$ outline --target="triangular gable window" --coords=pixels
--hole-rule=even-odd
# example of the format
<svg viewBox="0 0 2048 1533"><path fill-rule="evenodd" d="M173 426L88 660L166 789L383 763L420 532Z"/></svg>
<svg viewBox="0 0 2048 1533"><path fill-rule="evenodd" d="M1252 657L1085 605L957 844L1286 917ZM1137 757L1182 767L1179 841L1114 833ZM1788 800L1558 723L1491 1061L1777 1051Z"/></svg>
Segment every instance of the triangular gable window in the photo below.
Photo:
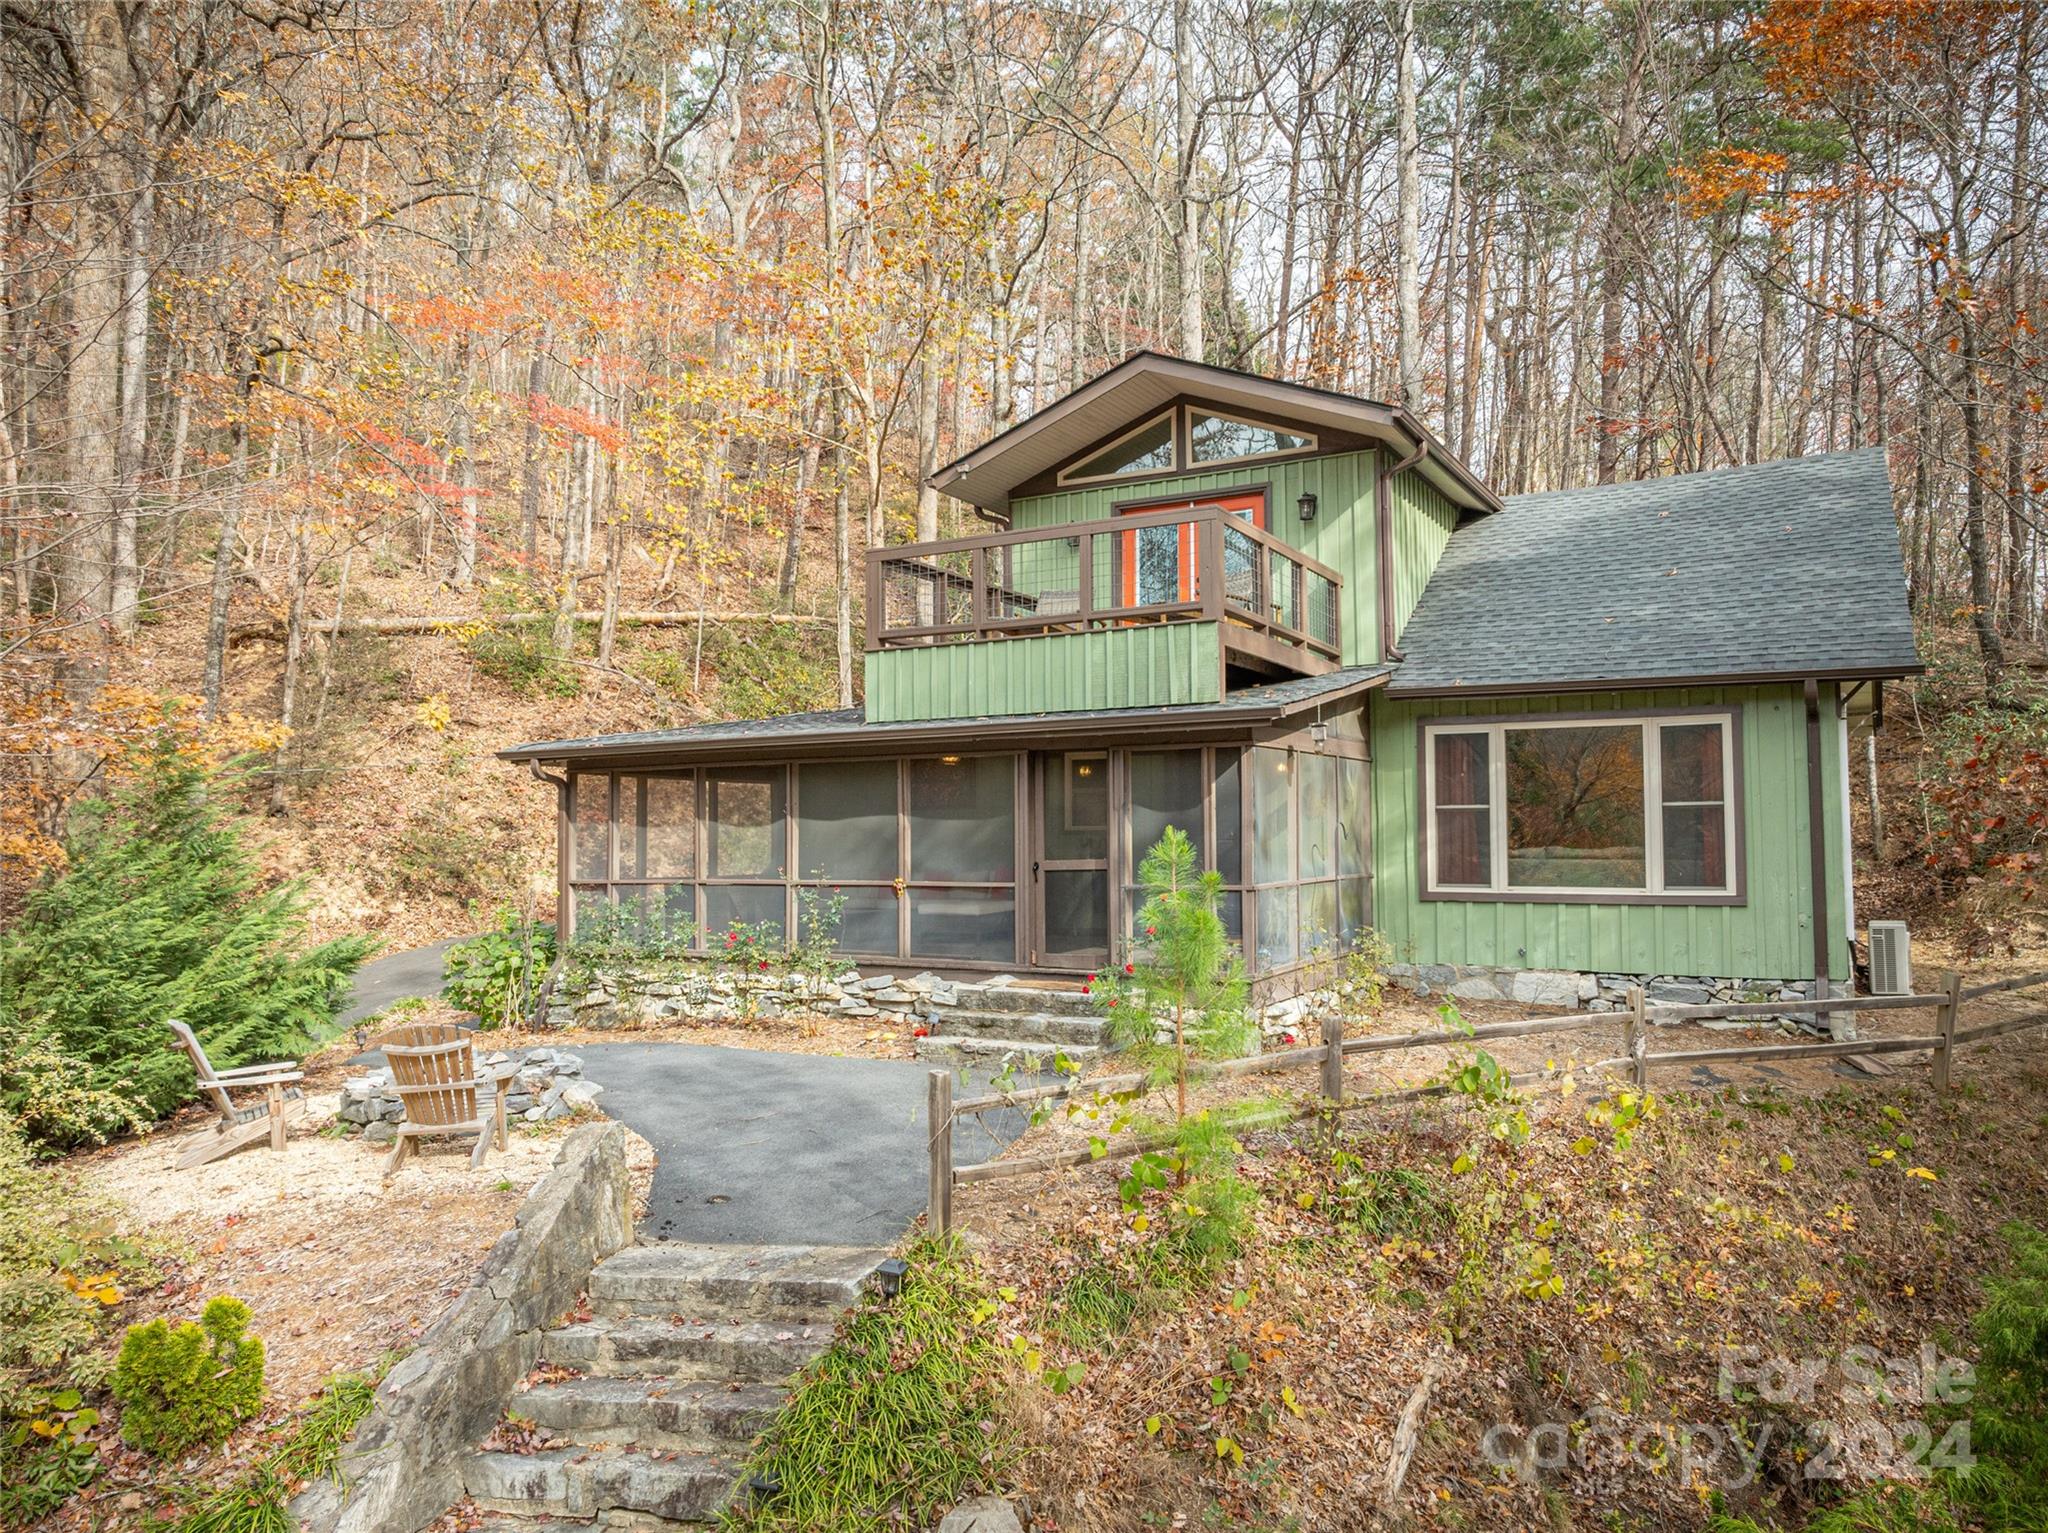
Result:
<svg viewBox="0 0 2048 1533"><path fill-rule="evenodd" d="M1256 421L1191 408L1189 415L1190 462L1197 464L1227 463L1313 449L1318 445L1315 436Z"/></svg>
<svg viewBox="0 0 2048 1533"><path fill-rule="evenodd" d="M1130 475L1166 472L1175 469L1174 411L1168 410L1119 437L1092 456L1060 471L1056 481L1062 485Z"/></svg>

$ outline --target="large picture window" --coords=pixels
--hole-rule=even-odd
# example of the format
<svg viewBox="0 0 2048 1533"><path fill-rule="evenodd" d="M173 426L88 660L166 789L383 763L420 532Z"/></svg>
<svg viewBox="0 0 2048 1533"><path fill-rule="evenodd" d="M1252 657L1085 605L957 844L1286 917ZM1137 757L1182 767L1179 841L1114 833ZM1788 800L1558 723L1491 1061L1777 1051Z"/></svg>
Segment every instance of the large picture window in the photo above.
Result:
<svg viewBox="0 0 2048 1533"><path fill-rule="evenodd" d="M1424 727L1424 872L1430 895L1599 901L1616 897L1736 898L1734 715L1720 714L1444 722Z"/></svg>

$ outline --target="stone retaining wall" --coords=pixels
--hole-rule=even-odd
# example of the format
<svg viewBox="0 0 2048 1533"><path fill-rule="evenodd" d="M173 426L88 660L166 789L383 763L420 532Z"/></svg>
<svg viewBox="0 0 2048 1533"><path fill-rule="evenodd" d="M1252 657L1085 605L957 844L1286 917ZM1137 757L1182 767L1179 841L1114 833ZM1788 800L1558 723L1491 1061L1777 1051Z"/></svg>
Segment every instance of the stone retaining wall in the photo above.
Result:
<svg viewBox="0 0 2048 1533"><path fill-rule="evenodd" d="M1638 975L1518 969L1478 966L1393 964L1384 966L1387 980L1423 997L1439 993L1454 999L1509 1002L1601 1012L1626 1010L1631 987L1642 986L1650 1003L1697 1005L1783 1001L1788 1003L1814 999L1815 982L1670 975ZM1822 993L1832 993L1833 987L1821 981Z"/></svg>
<svg viewBox="0 0 2048 1533"><path fill-rule="evenodd" d="M492 1428L539 1356L541 1331L572 1308L594 1266L634 1240L625 1127L609 1122L578 1129L565 1141L553 1167L522 1203L515 1227L498 1240L469 1288L379 1385L372 1409L343 1454L341 1482L321 1481L310 1486L292 1503L292 1514L305 1533L412 1533L438 1518L464 1494L462 1465Z"/></svg>
<svg viewBox="0 0 2048 1533"><path fill-rule="evenodd" d="M553 993L546 1019L548 1026L603 1028L638 1025L674 1019L722 1022L796 1014L882 1019L907 1025L931 1019L932 1013L959 1004L958 985L928 972L900 978L890 973L863 975L852 967L827 976L676 965L618 966L595 969L584 984L576 984L565 974ZM997 976L983 984L1015 983L1014 976Z"/></svg>

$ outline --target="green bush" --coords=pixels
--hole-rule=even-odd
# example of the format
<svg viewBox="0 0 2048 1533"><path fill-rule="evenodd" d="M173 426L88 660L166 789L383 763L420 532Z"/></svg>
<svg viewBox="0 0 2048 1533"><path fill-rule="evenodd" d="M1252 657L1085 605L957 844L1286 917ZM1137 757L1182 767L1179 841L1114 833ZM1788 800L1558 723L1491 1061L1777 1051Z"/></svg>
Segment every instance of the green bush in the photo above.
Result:
<svg viewBox="0 0 2048 1533"><path fill-rule="evenodd" d="M354 970L377 943L353 936L306 948L298 885L264 886L235 828L220 816L215 782L165 744L136 784L81 811L67 843L68 871L29 893L19 923L0 939L0 986L13 1066L0 1065L0 1103L44 1143L63 1145L104 1138L136 1118L161 1118L191 1094L194 1073L162 1022L175 1017L191 1025L218 1068L297 1054L330 1030ZM48 1100L53 1078L77 1111L52 1111ZM25 1049L58 1062L48 1068L21 1065Z"/></svg>
<svg viewBox="0 0 2048 1533"><path fill-rule="evenodd" d="M452 1005L474 1013L485 1027L514 1026L530 1014L540 985L556 955L555 929L551 924L534 922L507 906L498 911L492 927L476 937L452 946L444 957L443 998Z"/></svg>
<svg viewBox="0 0 2048 1533"><path fill-rule="evenodd" d="M749 1467L781 1487L727 1512L727 1528L873 1533L886 1528L934 1526L959 1500L997 1486L1019 1457L1018 1437L1005 1420L1005 1354L988 1323L996 1307L971 1259L956 1245L926 1240L911 1248L904 1288L894 1300L871 1298L846 1318L831 1348L806 1368L778 1418L765 1434Z"/></svg>
<svg viewBox="0 0 2048 1533"><path fill-rule="evenodd" d="M574 697L580 693L581 683L563 654L555 650L539 624L506 629L488 629L476 634L466 644L472 659L483 674L522 694L539 691L558 697Z"/></svg>
<svg viewBox="0 0 2048 1533"><path fill-rule="evenodd" d="M703 633L703 669L718 679L718 711L728 717L752 718L833 706L836 690L836 663L829 631L803 625L745 624L709 626Z"/></svg>
<svg viewBox="0 0 2048 1533"><path fill-rule="evenodd" d="M97 1351L108 1318L127 1288L155 1281L156 1274L139 1247L112 1234L112 1213L82 1191L69 1171L38 1164L21 1131L4 1112L0 1112L0 1418L41 1413L52 1388L95 1387L104 1374L103 1354Z"/></svg>
<svg viewBox="0 0 2048 1533"><path fill-rule="evenodd" d="M173 1329L162 1317L127 1330L113 1376L111 1393L122 1408L121 1432L125 1441L160 1457L174 1457L196 1446L218 1444L259 1409L263 1396L264 1348L261 1340L246 1333L250 1312L244 1302L219 1295L206 1303L199 1323L186 1322Z"/></svg>

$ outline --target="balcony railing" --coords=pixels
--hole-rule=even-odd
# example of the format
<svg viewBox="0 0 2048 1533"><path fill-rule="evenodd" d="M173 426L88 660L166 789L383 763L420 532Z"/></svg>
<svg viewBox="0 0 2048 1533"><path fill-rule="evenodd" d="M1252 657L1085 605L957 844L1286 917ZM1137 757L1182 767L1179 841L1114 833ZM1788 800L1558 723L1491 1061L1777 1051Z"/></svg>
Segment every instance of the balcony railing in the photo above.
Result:
<svg viewBox="0 0 2048 1533"><path fill-rule="evenodd" d="M1266 670L1320 671L1336 666L1340 653L1339 602L1342 578L1234 512L1214 504L873 550L867 553L867 648L876 649L1117 628L1158 622L1207 621L1223 624L1225 650L1233 660Z"/></svg>

